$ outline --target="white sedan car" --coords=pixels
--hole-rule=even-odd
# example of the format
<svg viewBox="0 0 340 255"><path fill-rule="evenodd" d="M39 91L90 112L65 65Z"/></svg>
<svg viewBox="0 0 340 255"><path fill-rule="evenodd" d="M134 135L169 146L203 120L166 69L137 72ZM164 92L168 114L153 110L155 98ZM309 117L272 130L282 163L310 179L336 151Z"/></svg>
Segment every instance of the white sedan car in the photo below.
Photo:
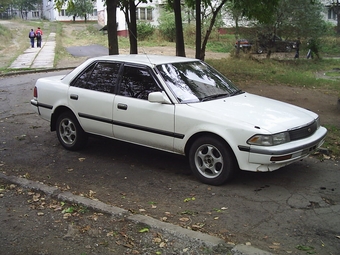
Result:
<svg viewBox="0 0 340 255"><path fill-rule="evenodd" d="M221 185L231 178L237 169L252 171L272 171L306 157L323 144L327 130L320 125L318 115L308 110L292 105L241 91L229 80L206 63L195 59L177 57L150 55L117 55L91 58L65 76L56 76L37 79L31 104L37 113L44 119L50 121L50 130L55 131L62 146L69 150L78 150L84 146L90 133L187 156L193 173L201 182L213 185Z"/></svg>

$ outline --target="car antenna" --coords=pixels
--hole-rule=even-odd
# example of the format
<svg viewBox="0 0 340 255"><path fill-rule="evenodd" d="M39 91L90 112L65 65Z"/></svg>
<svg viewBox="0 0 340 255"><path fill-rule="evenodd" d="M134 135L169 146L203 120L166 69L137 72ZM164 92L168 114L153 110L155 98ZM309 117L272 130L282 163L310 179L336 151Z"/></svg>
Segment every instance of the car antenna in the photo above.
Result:
<svg viewBox="0 0 340 255"><path fill-rule="evenodd" d="M142 46L141 50L142 48L143 53L146 57L148 60L151 65L152 63L148 56L148 53L146 53L144 48ZM137 36L129 29L131 28L128 28L129 32L129 35L132 35L136 40L137 42ZM138 51L138 48L137 49Z"/></svg>

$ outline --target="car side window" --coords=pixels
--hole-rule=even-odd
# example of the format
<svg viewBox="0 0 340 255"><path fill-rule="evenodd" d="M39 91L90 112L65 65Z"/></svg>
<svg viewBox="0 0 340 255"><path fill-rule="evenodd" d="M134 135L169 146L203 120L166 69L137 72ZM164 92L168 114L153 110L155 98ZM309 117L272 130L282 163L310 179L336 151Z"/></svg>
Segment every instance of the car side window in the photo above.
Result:
<svg viewBox="0 0 340 255"><path fill-rule="evenodd" d="M152 92L161 91L160 87L157 84L153 77L147 69L129 66L124 66L123 77L120 86L119 95L141 99L148 100L148 94Z"/></svg>
<svg viewBox="0 0 340 255"><path fill-rule="evenodd" d="M117 80L120 64L118 63L103 62L99 62L91 68L91 67L86 70L83 74L78 77L76 81L71 85L73 86L103 92L114 93L117 84Z"/></svg>

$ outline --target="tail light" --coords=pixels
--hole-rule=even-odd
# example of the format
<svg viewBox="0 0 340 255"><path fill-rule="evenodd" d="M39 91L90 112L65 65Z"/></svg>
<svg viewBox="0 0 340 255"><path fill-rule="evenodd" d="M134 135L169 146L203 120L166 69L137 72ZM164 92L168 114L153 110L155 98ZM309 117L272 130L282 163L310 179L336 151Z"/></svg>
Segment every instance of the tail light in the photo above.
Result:
<svg viewBox="0 0 340 255"><path fill-rule="evenodd" d="M34 87L33 97L36 98L38 97L38 94L37 87Z"/></svg>

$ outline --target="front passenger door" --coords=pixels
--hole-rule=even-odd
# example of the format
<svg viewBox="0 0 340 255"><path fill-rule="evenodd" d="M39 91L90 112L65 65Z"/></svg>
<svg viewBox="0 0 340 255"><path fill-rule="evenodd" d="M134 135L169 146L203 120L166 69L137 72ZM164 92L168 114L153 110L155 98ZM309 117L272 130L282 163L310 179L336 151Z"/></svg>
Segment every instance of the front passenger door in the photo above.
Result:
<svg viewBox="0 0 340 255"><path fill-rule="evenodd" d="M173 151L174 139L174 105L170 104L152 103L148 101L148 94L152 92L161 91L161 87L155 78L151 69L145 67L126 65L124 67L122 78L117 95L114 102L113 113L113 126L115 137L121 140L156 148Z"/></svg>

